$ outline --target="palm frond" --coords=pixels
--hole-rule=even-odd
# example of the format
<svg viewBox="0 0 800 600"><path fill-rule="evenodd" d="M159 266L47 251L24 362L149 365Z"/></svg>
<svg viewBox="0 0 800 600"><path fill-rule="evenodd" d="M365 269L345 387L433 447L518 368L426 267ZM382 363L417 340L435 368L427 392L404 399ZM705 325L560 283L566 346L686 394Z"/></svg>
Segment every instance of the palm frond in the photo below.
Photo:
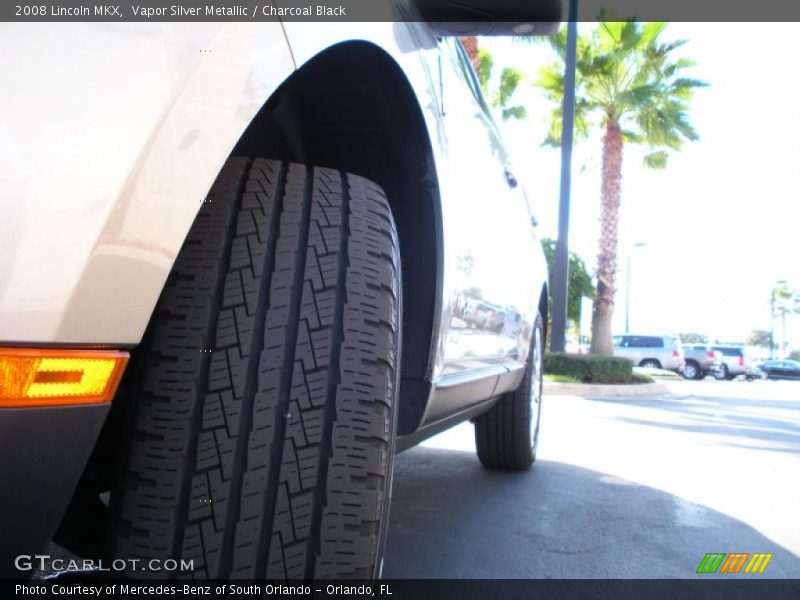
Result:
<svg viewBox="0 0 800 600"><path fill-rule="evenodd" d="M664 30L667 26L667 22L648 22L643 25L642 30L641 42L643 46L647 46L651 45Z"/></svg>
<svg viewBox="0 0 800 600"><path fill-rule="evenodd" d="M490 86L494 64L493 58L489 51L484 48L478 48L478 67L477 72L480 85L484 96L492 107L499 110L502 119L507 120L512 118L519 119L524 119L527 115L526 109L522 106L508 106L519 85L524 79L523 73L516 69L507 67L502 70L497 88L490 92ZM558 87L556 73L544 71L540 76L544 87L551 86ZM552 94L558 94L557 89L553 89ZM563 80L560 86L563 90Z"/></svg>
<svg viewBox="0 0 800 600"><path fill-rule="evenodd" d="M666 167L668 159L668 153L662 150L663 151L656 151L645 155L643 161L645 165L650 168L657 169L662 169Z"/></svg>
<svg viewBox="0 0 800 600"><path fill-rule="evenodd" d="M511 97L516 91L520 83L524 78L523 74L515 68L505 67L501 73L500 81L497 93L498 106L505 106L509 101Z"/></svg>
<svg viewBox="0 0 800 600"><path fill-rule="evenodd" d="M525 107L520 105L519 105L501 109L501 116L504 121L508 120L512 118L520 120L527 118L527 111Z"/></svg>
<svg viewBox="0 0 800 600"><path fill-rule="evenodd" d="M485 95L487 92L488 83L491 78L494 62L492 55L486 50L479 47L478 52L477 67L476 72L481 88Z"/></svg>
<svg viewBox="0 0 800 600"><path fill-rule="evenodd" d="M657 169L665 163L668 150L678 150L684 142L699 139L688 115L689 103L696 90L708 85L703 81L686 75L684 71L696 65L691 59L675 56L676 51L687 43L685 39L661 40L668 24L661 22L643 24L631 19L626 20L610 18L608 12L602 11L603 20L589 32L578 37L576 63L576 135L582 127L588 130L592 122L599 123L613 120L622 128L624 143L646 144L653 149L644 163ZM551 43L558 55L557 61L541 69L534 83L552 104L551 126L544 143L548 145L560 143L561 113L564 91L564 59L566 40L566 32L559 32L559 38Z"/></svg>

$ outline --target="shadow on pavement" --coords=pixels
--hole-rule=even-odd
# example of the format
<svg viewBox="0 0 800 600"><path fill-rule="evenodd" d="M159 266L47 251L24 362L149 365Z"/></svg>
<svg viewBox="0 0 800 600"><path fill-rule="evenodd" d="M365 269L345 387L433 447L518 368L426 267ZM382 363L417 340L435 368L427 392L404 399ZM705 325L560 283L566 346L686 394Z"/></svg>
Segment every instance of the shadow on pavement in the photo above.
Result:
<svg viewBox="0 0 800 600"><path fill-rule="evenodd" d="M733 396L705 395L696 394L690 395L674 394L668 397L658 398L631 398L609 397L591 397L586 399L647 407L657 404L667 408L677 401L683 405L710 408L717 407L727 409L776 409L800 411L800 400L785 400L744 398ZM800 395L800 385L798 385L798 395Z"/></svg>
<svg viewBox="0 0 800 600"><path fill-rule="evenodd" d="M653 411L653 418L634 418L622 416L606 417L632 424L673 429L691 433L740 438L760 442L770 442L772 445L758 445L722 442L727 445L755 449L793 453L800 453L800 423L785 419L779 419L747 413L736 413L737 408L767 407L795 410L800 410L800 402L754 401L747 401L735 398L714 398L689 396L658 399L638 400L592 397L590 401L642 407ZM672 422L664 420L664 411L680 418L682 422Z"/></svg>
<svg viewBox="0 0 800 600"><path fill-rule="evenodd" d="M745 524L720 513L669 494L608 475L557 462L539 460L531 472L494 472L483 468L473 453L418 447L397 456L389 533L383 575L387 578L682 578L697 577L695 570L706 552L771 552L775 554L763 577L800 577L800 559Z"/></svg>

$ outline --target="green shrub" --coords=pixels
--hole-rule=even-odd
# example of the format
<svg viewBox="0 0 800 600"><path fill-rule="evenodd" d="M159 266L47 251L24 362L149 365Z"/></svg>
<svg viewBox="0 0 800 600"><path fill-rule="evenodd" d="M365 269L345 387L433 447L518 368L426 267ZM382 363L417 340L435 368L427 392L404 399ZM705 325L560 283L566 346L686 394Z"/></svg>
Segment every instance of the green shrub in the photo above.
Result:
<svg viewBox="0 0 800 600"><path fill-rule="evenodd" d="M571 376L567 375L560 375L545 373L544 376L544 381L554 383L581 383L581 381Z"/></svg>
<svg viewBox="0 0 800 600"><path fill-rule="evenodd" d="M633 381L633 363L625 358L590 355L584 355L560 353L550 353L544 357L544 367L545 373L570 376L584 383L629 383Z"/></svg>
<svg viewBox="0 0 800 600"><path fill-rule="evenodd" d="M631 378L632 383L642 383L640 384L649 383L654 383L655 379L648 375L640 373L633 372L632 375L632 380Z"/></svg>

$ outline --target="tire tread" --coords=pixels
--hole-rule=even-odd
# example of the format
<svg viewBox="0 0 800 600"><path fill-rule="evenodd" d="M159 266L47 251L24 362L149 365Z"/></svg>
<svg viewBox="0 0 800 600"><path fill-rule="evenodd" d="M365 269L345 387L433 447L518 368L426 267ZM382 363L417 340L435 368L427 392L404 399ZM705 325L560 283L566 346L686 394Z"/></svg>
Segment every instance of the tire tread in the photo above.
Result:
<svg viewBox="0 0 800 600"><path fill-rule="evenodd" d="M314 577L369 577L375 573L379 546L378 533L387 514L399 352L400 263L396 232L384 191L371 182L342 172L263 159L230 159L201 208L163 292L142 351L144 371L136 386L120 477L113 492L109 555L122 557L194 559L194 571L178 577L295 579Z"/></svg>

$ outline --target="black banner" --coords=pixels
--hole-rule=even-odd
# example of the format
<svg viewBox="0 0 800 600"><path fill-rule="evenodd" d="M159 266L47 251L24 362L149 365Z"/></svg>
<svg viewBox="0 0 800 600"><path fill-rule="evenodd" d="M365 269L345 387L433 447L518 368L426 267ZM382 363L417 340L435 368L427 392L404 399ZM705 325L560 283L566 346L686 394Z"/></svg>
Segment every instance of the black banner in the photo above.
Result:
<svg viewBox="0 0 800 600"><path fill-rule="evenodd" d="M688 580L383 580L376 582L350 581L315 581L291 583L270 583L250 581L171 581L130 581L74 576L38 581L5 581L2 585L3 597L28 598L235 598L243 600L269 599L362 600L372 599L391 600L468 600L491 599L514 600L556 599L573 600L583 599L632 600L654 599L709 600L800 600L800 582L793 580L754 580L713 578Z"/></svg>
<svg viewBox="0 0 800 600"><path fill-rule="evenodd" d="M336 23L390 21L421 21L428 0L136 0L132 2L125 0L92 1L86 0L56 0L48 1L10 0L0 3L0 21L22 22L160 22L245 21L300 21ZM602 10L609 19L635 18L641 21L698 21L702 22L769 21L800 21L800 2L796 0L761 0L754 2L746 0L628 0L578 0L578 21L596 21ZM458 19L469 22L484 20L489 13L477 10ZM563 19L567 2L562 0ZM531 0L531 6L536 6L536 0Z"/></svg>

